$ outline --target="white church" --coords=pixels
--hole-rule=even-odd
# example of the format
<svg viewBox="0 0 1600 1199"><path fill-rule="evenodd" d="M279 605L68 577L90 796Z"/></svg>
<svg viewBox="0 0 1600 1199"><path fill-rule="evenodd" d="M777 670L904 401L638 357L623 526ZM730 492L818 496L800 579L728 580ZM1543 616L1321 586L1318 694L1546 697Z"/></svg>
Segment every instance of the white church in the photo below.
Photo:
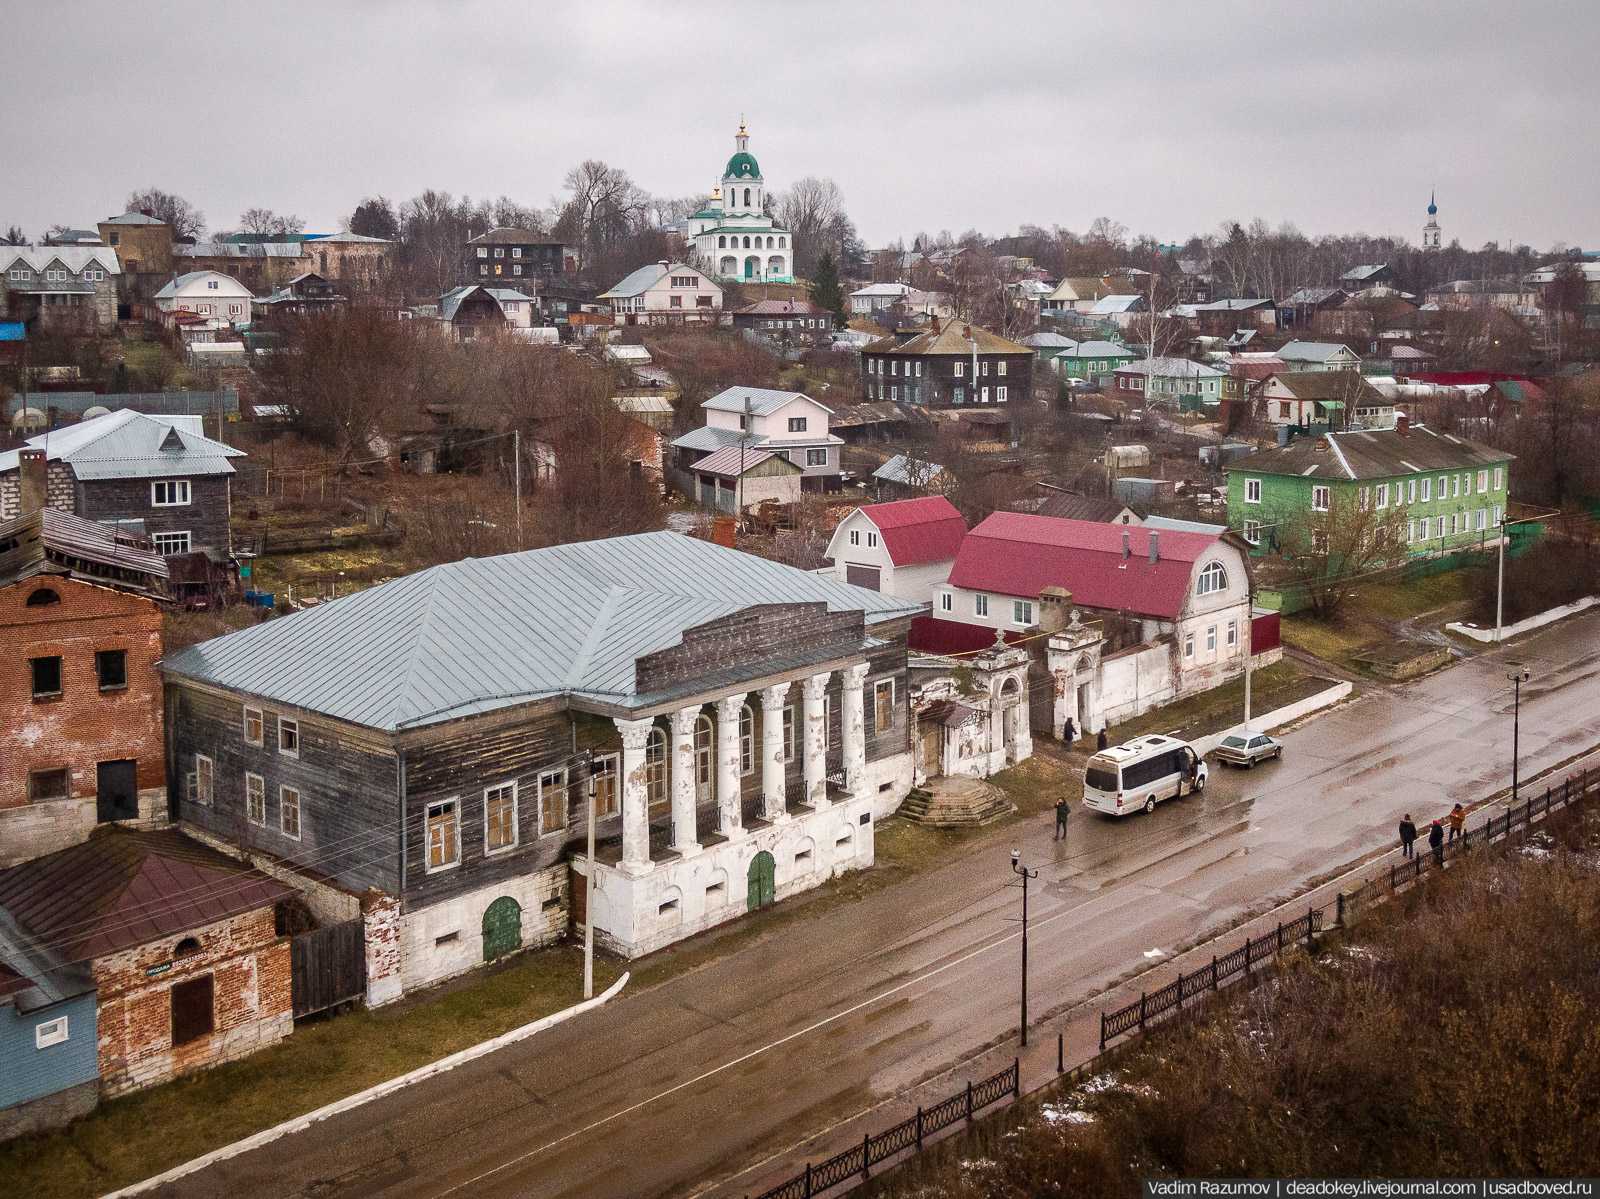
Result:
<svg viewBox="0 0 1600 1199"><path fill-rule="evenodd" d="M736 151L728 161L719 187L714 188L706 204L689 218L685 233L698 261L713 278L737 282L793 282L793 250L791 235L763 211L767 196L759 164L748 149L749 135L742 120L736 135Z"/></svg>

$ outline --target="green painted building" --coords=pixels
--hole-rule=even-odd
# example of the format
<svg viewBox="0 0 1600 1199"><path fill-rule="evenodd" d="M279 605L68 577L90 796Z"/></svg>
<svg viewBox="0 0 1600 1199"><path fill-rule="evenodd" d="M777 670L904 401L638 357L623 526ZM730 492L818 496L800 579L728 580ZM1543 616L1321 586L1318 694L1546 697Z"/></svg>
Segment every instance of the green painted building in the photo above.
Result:
<svg viewBox="0 0 1600 1199"><path fill-rule="evenodd" d="M1507 502L1511 454L1467 439L1406 423L1403 418L1399 427L1385 430L1355 430L1300 437L1228 464L1228 525L1250 543L1257 557L1313 537L1325 540L1333 523L1378 529L1410 558L1497 544Z"/></svg>
<svg viewBox="0 0 1600 1199"><path fill-rule="evenodd" d="M1127 347L1115 342L1100 340L1090 340L1081 342L1054 355L1051 360L1057 373L1065 378L1097 380L1109 377L1118 368L1134 361L1136 355Z"/></svg>

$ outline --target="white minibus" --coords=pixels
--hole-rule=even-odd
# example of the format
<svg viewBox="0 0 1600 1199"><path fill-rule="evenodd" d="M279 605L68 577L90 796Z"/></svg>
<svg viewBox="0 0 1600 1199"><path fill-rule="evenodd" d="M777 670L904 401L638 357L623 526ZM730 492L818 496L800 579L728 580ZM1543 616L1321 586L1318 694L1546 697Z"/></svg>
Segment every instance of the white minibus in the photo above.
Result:
<svg viewBox="0 0 1600 1199"><path fill-rule="evenodd" d="M1207 765L1191 745L1179 739L1158 735L1150 735L1100 751L1091 757L1086 768L1083 791L1084 807L1118 817L1136 810L1151 812L1160 800L1180 796L1187 790L1196 793L1203 791L1207 780Z"/></svg>

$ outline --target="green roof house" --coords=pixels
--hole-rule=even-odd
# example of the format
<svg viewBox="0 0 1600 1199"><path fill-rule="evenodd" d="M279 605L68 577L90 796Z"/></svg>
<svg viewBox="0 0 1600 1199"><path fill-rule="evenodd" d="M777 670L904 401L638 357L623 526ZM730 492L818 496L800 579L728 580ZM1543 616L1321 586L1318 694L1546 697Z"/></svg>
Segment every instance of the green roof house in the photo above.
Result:
<svg viewBox="0 0 1600 1199"><path fill-rule="evenodd" d="M1066 379L1100 379L1110 375L1117 369L1134 361L1135 354L1123 344L1101 340L1086 340L1055 354L1051 360L1055 371Z"/></svg>

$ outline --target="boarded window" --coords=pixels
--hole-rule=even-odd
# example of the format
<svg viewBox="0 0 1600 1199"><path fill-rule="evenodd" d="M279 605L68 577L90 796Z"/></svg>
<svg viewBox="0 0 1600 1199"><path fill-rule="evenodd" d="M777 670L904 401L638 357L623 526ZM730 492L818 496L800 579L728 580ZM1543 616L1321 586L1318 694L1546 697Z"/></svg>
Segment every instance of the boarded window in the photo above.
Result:
<svg viewBox="0 0 1600 1199"><path fill-rule="evenodd" d="M247 816L250 823L264 827L266 823L265 786L263 777L257 774L247 773L245 777L245 785Z"/></svg>
<svg viewBox="0 0 1600 1199"><path fill-rule="evenodd" d="M515 847L518 841L516 817L517 801L517 790L514 782L485 790L485 851L491 853Z"/></svg>
<svg viewBox="0 0 1600 1199"><path fill-rule="evenodd" d="M213 802L214 766L212 759L204 755L196 754L195 762L193 797L197 803L209 806Z"/></svg>
<svg viewBox="0 0 1600 1199"><path fill-rule="evenodd" d="M243 710L243 718L244 738L248 744L259 746L263 745L263 714L261 709L246 707Z"/></svg>
<svg viewBox="0 0 1600 1199"><path fill-rule="evenodd" d="M539 779L540 821L540 835L557 833L565 829L568 822L566 781L566 771L544 772Z"/></svg>
<svg viewBox="0 0 1600 1199"><path fill-rule="evenodd" d="M875 683L873 688L874 718L875 729L880 731L894 726L894 680L883 680Z"/></svg>
<svg viewBox="0 0 1600 1199"><path fill-rule="evenodd" d="M176 1046L189 1043L214 1031L214 977L208 974L176 984L171 988L171 1010L172 1044Z"/></svg>
<svg viewBox="0 0 1600 1199"><path fill-rule="evenodd" d="M285 786L280 788L280 830L285 836L297 840L301 838L301 796L298 789Z"/></svg>
<svg viewBox="0 0 1600 1199"><path fill-rule="evenodd" d="M458 803L452 800L428 805L426 818L427 838L427 869L434 870L456 865L459 859Z"/></svg>
<svg viewBox="0 0 1600 1199"><path fill-rule="evenodd" d="M68 771L65 767L57 769L31 772L28 777L28 792L30 801L68 798Z"/></svg>
<svg viewBox="0 0 1600 1199"><path fill-rule="evenodd" d="M595 760L593 770L595 812L597 819L615 815L618 810L618 796L617 777L618 763L616 755L609 755Z"/></svg>

